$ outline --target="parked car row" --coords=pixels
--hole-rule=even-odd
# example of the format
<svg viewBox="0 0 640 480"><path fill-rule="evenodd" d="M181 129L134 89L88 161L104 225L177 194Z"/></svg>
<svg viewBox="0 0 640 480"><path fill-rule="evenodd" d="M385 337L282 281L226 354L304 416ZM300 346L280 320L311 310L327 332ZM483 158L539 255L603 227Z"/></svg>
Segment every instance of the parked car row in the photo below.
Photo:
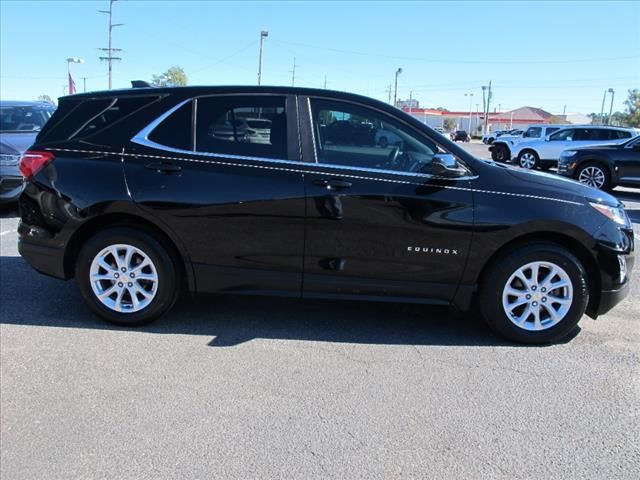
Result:
<svg viewBox="0 0 640 480"><path fill-rule="evenodd" d="M528 128L521 137L513 136L503 136L496 139L490 149L494 160L500 162L513 162L523 168L548 170L557 166L559 174L572 177L580 182L599 189L610 189L618 185L629 186L640 186L640 170L637 166L640 160L636 138L640 133L635 129L609 126L577 125L536 125ZM575 161L569 160L575 156Z"/></svg>
<svg viewBox="0 0 640 480"><path fill-rule="evenodd" d="M512 129L510 130L499 130L492 132L490 132L482 136L482 143L491 145L497 138L508 135L513 136L521 136L525 131L521 129Z"/></svg>

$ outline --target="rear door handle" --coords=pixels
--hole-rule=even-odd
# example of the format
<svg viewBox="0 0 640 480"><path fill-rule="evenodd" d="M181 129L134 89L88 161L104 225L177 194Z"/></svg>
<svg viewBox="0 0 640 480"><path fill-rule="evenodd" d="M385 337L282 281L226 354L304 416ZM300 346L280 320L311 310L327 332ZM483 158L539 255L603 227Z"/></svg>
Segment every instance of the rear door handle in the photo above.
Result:
<svg viewBox="0 0 640 480"><path fill-rule="evenodd" d="M172 163L160 162L153 162L145 165L145 168L149 169L154 170L159 173L168 174L181 172L182 168L181 166Z"/></svg>
<svg viewBox="0 0 640 480"><path fill-rule="evenodd" d="M344 180L332 178L330 179L319 179L314 181L313 184L317 186L321 186L326 188L330 190L335 190L346 189L352 187L352 183Z"/></svg>

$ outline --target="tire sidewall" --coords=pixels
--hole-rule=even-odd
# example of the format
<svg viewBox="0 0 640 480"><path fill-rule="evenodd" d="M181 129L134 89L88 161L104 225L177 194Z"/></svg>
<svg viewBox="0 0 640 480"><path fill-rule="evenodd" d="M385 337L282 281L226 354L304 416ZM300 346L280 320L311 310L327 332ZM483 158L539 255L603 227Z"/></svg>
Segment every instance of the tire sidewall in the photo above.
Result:
<svg viewBox="0 0 640 480"><path fill-rule="evenodd" d="M175 263L163 245L151 236L139 230L124 227L104 230L97 233L86 242L79 252L76 264L76 279L82 297L93 312L103 318L113 323L121 325L140 325L150 322L164 313L172 307L177 297L179 283ZM126 244L131 245L143 251L154 263L158 277L158 288L155 296L151 303L140 311L129 313L116 312L103 305L93 292L90 281L90 272L91 264L96 255L106 247L115 244Z"/></svg>
<svg viewBox="0 0 640 480"><path fill-rule="evenodd" d="M552 244L535 244L515 250L494 266L483 282L480 301L483 315L491 328L498 333L511 340L524 343L546 343L562 339L573 331L586 310L589 299L589 288L586 271L578 259L563 248ZM565 317L556 325L546 330L540 331L528 331L520 328L511 322L504 310L502 304L503 290L508 280L517 269L527 264L536 261L549 261L564 269L571 281L573 289L573 302Z"/></svg>

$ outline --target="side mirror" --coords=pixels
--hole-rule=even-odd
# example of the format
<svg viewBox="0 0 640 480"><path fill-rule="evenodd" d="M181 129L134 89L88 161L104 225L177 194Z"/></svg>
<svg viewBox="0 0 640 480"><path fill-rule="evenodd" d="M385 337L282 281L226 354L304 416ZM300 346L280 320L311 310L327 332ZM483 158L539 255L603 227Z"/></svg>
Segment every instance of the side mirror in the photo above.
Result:
<svg viewBox="0 0 640 480"><path fill-rule="evenodd" d="M550 141L550 136L552 135L548 134L550 135L546 135L544 139L544 141L548 141L546 142Z"/></svg>
<svg viewBox="0 0 640 480"><path fill-rule="evenodd" d="M462 176L466 173L465 169L460 167L455 157L451 154L436 154L432 160L432 171L434 175L445 177L455 177Z"/></svg>

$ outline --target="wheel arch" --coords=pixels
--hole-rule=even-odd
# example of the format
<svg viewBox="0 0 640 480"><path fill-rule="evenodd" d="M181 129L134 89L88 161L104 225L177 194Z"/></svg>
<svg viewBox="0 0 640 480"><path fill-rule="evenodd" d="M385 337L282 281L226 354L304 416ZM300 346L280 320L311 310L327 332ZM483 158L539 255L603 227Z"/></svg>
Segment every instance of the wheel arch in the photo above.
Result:
<svg viewBox="0 0 640 480"><path fill-rule="evenodd" d="M600 271L596 259L590 251L582 242L571 236L561 233L550 231L526 233L508 241L495 251L484 265L477 276L477 286L481 285L491 268L499 259L504 257L520 247L536 242L552 243L565 248L571 253L576 256L583 265L587 273L589 288L589 301L586 312L591 318L596 318L598 309L600 303L601 289Z"/></svg>
<svg viewBox="0 0 640 480"><path fill-rule="evenodd" d="M75 273L75 266L78 254L83 244L92 236L99 231L112 227L128 227L145 231L153 236L165 246L176 263L182 279L190 292L195 292L195 279L189 258L181 254L178 245L179 241L163 229L144 217L129 213L114 213L100 215L88 220L75 231L67 243L64 256L64 271L67 278L73 277Z"/></svg>

